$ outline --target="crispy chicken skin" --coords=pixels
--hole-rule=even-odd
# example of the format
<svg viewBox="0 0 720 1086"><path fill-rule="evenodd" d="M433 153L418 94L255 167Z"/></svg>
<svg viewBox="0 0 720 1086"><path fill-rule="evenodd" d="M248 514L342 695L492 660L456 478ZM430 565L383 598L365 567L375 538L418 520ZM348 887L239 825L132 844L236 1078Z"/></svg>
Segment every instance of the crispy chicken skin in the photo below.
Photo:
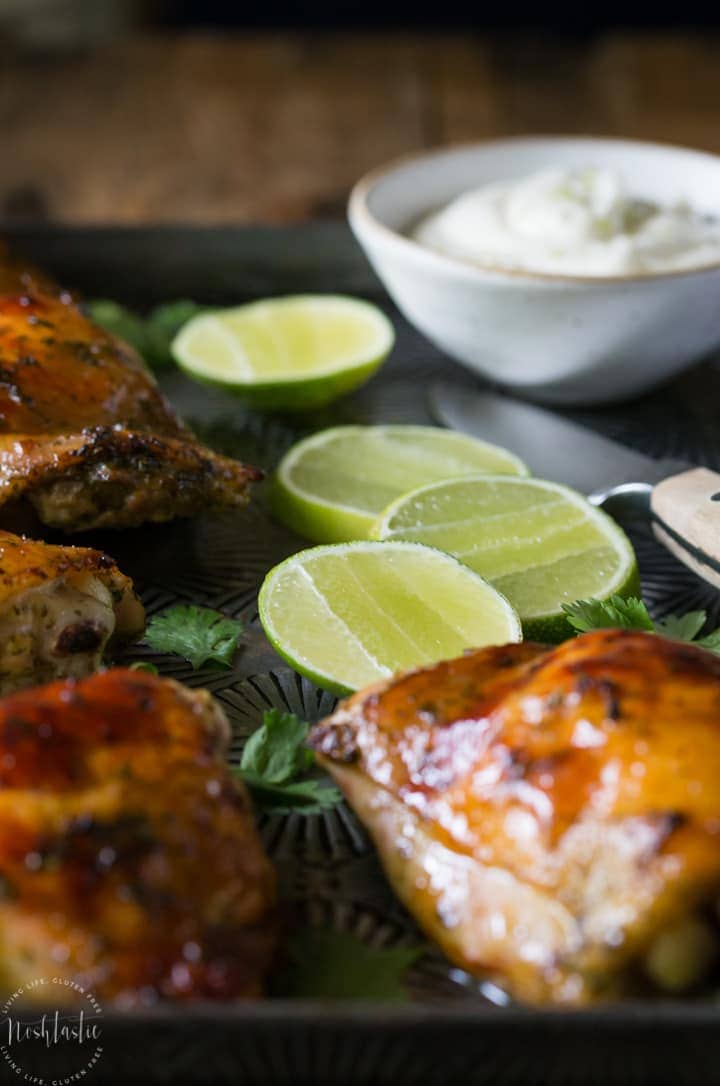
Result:
<svg viewBox="0 0 720 1086"><path fill-rule="evenodd" d="M238 999L258 996L275 950L275 880L256 831L248 794L223 762L230 732L225 716L206 691L190 691L171 680L117 668L77 681L68 680L0 700L0 992L6 996L40 975L71 980L92 991L101 1004L127 1008L165 999ZM59 991L73 1001L73 989L58 987Z"/></svg>
<svg viewBox="0 0 720 1086"><path fill-rule="evenodd" d="M713 962L712 915L720 889L720 658L702 649L649 634L609 630L586 634L553 649L527 643L474 651L461 658L395 678L353 696L311 732L311 743L373 836L391 884L423 928L454 962L477 976L490 979L526 1002L579 1004L643 989L654 980L678 989ZM672 977L672 961L680 963L680 977Z"/></svg>
<svg viewBox="0 0 720 1086"><path fill-rule="evenodd" d="M80 677L98 668L109 642L119 643L139 636L144 627L144 610L134 592L131 580L119 571L112 559L99 551L86 548L50 545L16 536L0 530L0 696L25 686L63 677Z"/></svg>
<svg viewBox="0 0 720 1086"><path fill-rule="evenodd" d="M261 476L257 470L214 453L199 443L174 413L140 358L131 348L89 321L70 294L57 289L39 273L0 260L0 505L25 496L43 521L62 530L74 531L100 527L124 527L193 514L204 508L242 505L247 501L249 483Z"/></svg>

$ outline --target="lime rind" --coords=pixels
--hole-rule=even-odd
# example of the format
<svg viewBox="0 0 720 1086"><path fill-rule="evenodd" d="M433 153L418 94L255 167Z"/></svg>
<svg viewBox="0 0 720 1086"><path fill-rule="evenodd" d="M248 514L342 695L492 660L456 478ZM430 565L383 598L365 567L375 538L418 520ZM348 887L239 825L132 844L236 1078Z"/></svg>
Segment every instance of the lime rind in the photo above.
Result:
<svg viewBox="0 0 720 1086"><path fill-rule="evenodd" d="M390 424L374 426L349 425L330 428L302 439L284 456L273 479L270 497L271 507L276 516L299 535L320 543L348 542L368 538L381 507L370 508L344 500L327 498L306 488L296 477L297 469L310 454L327 452L322 463L325 486L327 478L333 478L333 443L351 440L358 463L363 464L363 440L369 441L369 450L378 442L403 443L402 452L406 466L413 460L412 441L417 443L415 455L418 465L418 475L435 470L438 480L465 477L482 470L476 464L470 465L470 459L485 456L496 472L502 463L510 476L528 477L528 467L513 453L497 445L438 427ZM390 447L385 454L389 476L393 476L392 451ZM398 496L416 488L411 483L398 484ZM352 479L343 487L346 495L352 488Z"/></svg>
<svg viewBox="0 0 720 1086"><path fill-rule="evenodd" d="M460 534L474 520L487 529L488 537L492 536L493 516L484 519L477 514L469 520L443 523L440 517L440 503L427 503L428 498L443 492L446 497L456 488L477 486L483 488L520 486L558 495L558 508L577 509L579 516L577 525L560 524L554 535L581 530L583 524L590 524L607 543L607 549L616 559L612 575L595 585L591 594L602 600L616 594L626 597L639 593L639 575L636 558L631 543L619 525L602 511L589 503L581 494L561 484L543 480L480 474L426 485L398 498L378 517L371 531L372 538L388 541L411 540L414 533L412 525L398 529L398 514L414 509L420 516L422 504L427 504L438 518L436 524L418 529L415 539L427 544L429 534L437 544L462 561L472 564L473 557L490 556L483 569L471 565L507 596L520 613L525 637L535 640L559 641L573 635L573 631L561 609L562 602L571 602L566 589L555 606L538 610L527 606L507 586L515 576L527 585L530 570L543 568L545 564L539 561L536 566L518 560L516 567L496 579L490 570L493 548L507 566L507 552L514 547L521 551L530 547L530 542L516 539L507 543L478 543L475 548L460 550L441 541L452 541L453 531ZM500 514L504 517L517 516L518 526L528 517L528 506ZM538 539L538 547L548 546L548 540ZM585 558L580 550L576 558L580 564ZM561 556L556 563L567 562L568 556ZM594 553L598 554L602 548L596 547Z"/></svg>
<svg viewBox="0 0 720 1086"><path fill-rule="evenodd" d="M292 295L281 298L256 301L243 306L201 314L187 323L174 339L170 349L179 367L199 382L226 389L256 407L274 410L299 411L320 408L364 384L381 366L394 345L394 326L381 310L369 302L340 295ZM288 317L297 325L291 330Z"/></svg>
<svg viewBox="0 0 720 1086"><path fill-rule="evenodd" d="M314 683L340 696L397 672L447 659L477 645L519 641L522 637L521 623L510 603L481 576L441 550L418 543L386 543L375 540L312 547L285 560L267 574L259 595L259 617L268 640L280 657ZM307 567L326 558L339 559L384 554L390 562L377 562L364 582L351 564L342 569L343 582L338 597L330 603L313 581L313 592L322 597L325 609L315 615L314 625L298 614L298 573L307 575ZM388 569L401 585L412 576L413 561L424 569L403 601L403 614L388 608L393 592L383 593L380 607L370 590ZM399 666L395 657L378 652L383 627L404 641L402 662ZM329 655L349 648L355 669L352 683L348 669L342 674L320 658L324 650ZM459 588L455 606L463 613L453 616L447 593L437 600L437 612L427 600L440 580L446 589ZM360 601L360 624L352 619L352 590ZM424 639L424 644L409 648L415 635ZM442 639L453 643L449 651L443 651ZM322 649L308 650L308 644L316 645L322 641ZM402 567L392 564L402 557ZM285 628L279 629L277 615ZM293 599L286 598L292 588ZM296 607L295 615L287 610ZM332 569L328 580L332 586Z"/></svg>

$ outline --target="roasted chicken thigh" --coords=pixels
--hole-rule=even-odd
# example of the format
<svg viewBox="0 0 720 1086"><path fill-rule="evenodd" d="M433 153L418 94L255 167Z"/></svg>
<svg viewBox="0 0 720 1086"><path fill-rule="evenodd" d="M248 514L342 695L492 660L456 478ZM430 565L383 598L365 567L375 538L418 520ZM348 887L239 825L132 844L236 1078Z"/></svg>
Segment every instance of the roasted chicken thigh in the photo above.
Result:
<svg viewBox="0 0 720 1086"><path fill-rule="evenodd" d="M5 997L39 976L67 979L91 991L102 1004L127 1008L165 999L236 999L259 995L275 949L275 882L256 830L249 798L223 761L230 734L224 714L209 695L145 673L116 668L82 680L58 682L0 700L0 993ZM63 993L72 1002L74 988L58 986L55 1001ZM41 1001L44 994L28 985L28 998Z"/></svg>
<svg viewBox="0 0 720 1086"><path fill-rule="evenodd" d="M144 610L134 592L131 580L119 571L112 559L99 551L80 547L49 545L0 531L0 695L28 685L62 677L80 677L98 668L109 642L129 641L140 635L144 626Z"/></svg>
<svg viewBox="0 0 720 1086"><path fill-rule="evenodd" d="M30 501L43 522L69 532L99 527L124 527L198 513L201 509L245 504L250 482L261 475L255 469L216 454L202 445L176 416L138 355L128 346L90 322L73 298L39 273L5 261L0 264L0 505L23 497Z"/></svg>
<svg viewBox="0 0 720 1086"><path fill-rule="evenodd" d="M514 998L537 1003L581 1003L654 987L679 989L696 981L714 961L717 900L720 896L720 658L699 648L639 632L598 631L552 649L526 643L473 651L461 658L394 678L353 696L314 729L310 741L372 835L393 887L424 929L457 965L506 989Z"/></svg>

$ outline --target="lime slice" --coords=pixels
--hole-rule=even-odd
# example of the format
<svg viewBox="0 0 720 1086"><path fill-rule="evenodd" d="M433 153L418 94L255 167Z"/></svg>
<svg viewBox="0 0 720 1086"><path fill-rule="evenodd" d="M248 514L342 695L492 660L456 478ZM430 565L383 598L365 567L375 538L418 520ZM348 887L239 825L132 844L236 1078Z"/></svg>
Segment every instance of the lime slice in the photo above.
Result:
<svg viewBox="0 0 720 1086"><path fill-rule="evenodd" d="M302 295L266 300L198 316L188 322L175 337L171 349L178 364L193 378L228 389L257 407L279 410L305 410L322 406L365 383L386 359L394 343L394 330L388 318L375 305L349 297L329 295Z"/></svg>
<svg viewBox="0 0 720 1086"><path fill-rule="evenodd" d="M521 617L526 638L556 642L573 633L561 609L562 604L590 597L604 599L615 593L625 596L639 593L638 569L631 543L616 523L574 491L556 483L524 478L478 476L425 486L398 499L383 513L373 528L373 536L385 540L411 540L440 547L486 578L507 597Z"/></svg>
<svg viewBox="0 0 720 1086"><path fill-rule="evenodd" d="M408 543L359 542L313 548L300 552L269 571L259 595L259 613L263 628L274 649L296 670L319 685L342 695L400 671L460 655L466 648L520 641L522 635L519 619L507 601L483 579L450 556L429 547Z"/></svg>
<svg viewBox="0 0 720 1086"><path fill-rule="evenodd" d="M325 430L301 441L288 452L279 465L271 499L274 511L281 520L302 536L320 542L342 542L368 538L376 518L395 498L428 482L476 473L528 475L526 467L515 455L502 448L453 431L429 426L387 425L383 426L344 426Z"/></svg>

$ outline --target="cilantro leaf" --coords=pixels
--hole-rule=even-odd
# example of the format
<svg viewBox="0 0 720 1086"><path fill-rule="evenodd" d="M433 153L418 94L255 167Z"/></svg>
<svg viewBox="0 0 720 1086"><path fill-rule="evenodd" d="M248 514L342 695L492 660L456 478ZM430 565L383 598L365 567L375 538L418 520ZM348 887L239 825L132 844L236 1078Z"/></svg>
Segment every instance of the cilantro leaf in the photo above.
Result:
<svg viewBox="0 0 720 1086"><path fill-rule="evenodd" d="M264 713L262 726L249 737L244 749L240 765L235 771L248 787L256 806L266 813L314 813L335 806L342 797L336 788L311 777L302 778L314 765L314 755L304 744L310 726L294 714L272 709Z"/></svg>
<svg viewBox="0 0 720 1086"><path fill-rule="evenodd" d="M160 369L173 363L170 348L173 338L184 324L194 316L206 311L206 307L189 300L181 300L160 305L154 308L146 319L116 302L104 299L88 301L85 306L90 318L106 330L129 343L144 359L151 368Z"/></svg>
<svg viewBox="0 0 720 1086"><path fill-rule="evenodd" d="M299 813L306 815L318 813L336 806L342 798L340 793L334 786L326 785L314 778L277 785L270 784L247 773L237 770L237 772L249 789L255 805L265 814L284 814Z"/></svg>
<svg viewBox="0 0 720 1086"><path fill-rule="evenodd" d="M407 970L425 952L422 946L408 947L404 946L377 948L369 946L352 934L316 928L307 928L295 935L290 941L289 950L290 962L279 982L279 994L292 998L379 1000L385 1002L401 1002L407 999L404 977Z"/></svg>
<svg viewBox="0 0 720 1086"><path fill-rule="evenodd" d="M702 637L697 636L706 622L706 612L702 610L688 612L683 615L671 615L653 622L643 601L635 597L624 599L613 595L608 601L590 599L562 605L571 626L579 633L606 628L637 629L655 633L672 639L690 642L709 651L720 653L720 628Z"/></svg>
<svg viewBox="0 0 720 1086"><path fill-rule="evenodd" d="M605 601L591 599L563 605L563 609L571 626L578 632L586 632L597 629L610 628L635 629L653 632L655 627L643 601L635 597L624 599L616 594Z"/></svg>
<svg viewBox="0 0 720 1086"><path fill-rule="evenodd" d="M134 661L128 665L130 670L146 673L154 675L159 675L158 669L155 665L148 661Z"/></svg>
<svg viewBox="0 0 720 1086"><path fill-rule="evenodd" d="M716 653L720 653L720 628L718 628L698 640L694 643L708 650Z"/></svg>
<svg viewBox="0 0 720 1086"><path fill-rule="evenodd" d="M693 641L705 623L707 615L704 610L689 612L682 616L670 615L655 622L655 629L657 633L672 639L684 641Z"/></svg>
<svg viewBox="0 0 720 1086"><path fill-rule="evenodd" d="M241 622L227 617L217 611L192 605L177 605L152 618L148 625L144 640L155 651L179 655L190 662L195 670L209 661L230 668L243 626Z"/></svg>
<svg viewBox="0 0 720 1086"><path fill-rule="evenodd" d="M86 303L85 308L92 320L110 333L127 342L140 354L144 357L146 352L147 342L145 322L142 318L125 307L113 301L104 299L98 299Z"/></svg>
<svg viewBox="0 0 720 1086"><path fill-rule="evenodd" d="M284 784L296 775L308 769L313 763L313 753L303 745L309 730L309 725L292 713L284 713L272 708L264 713L262 726L250 736L244 748L240 769L269 784Z"/></svg>
<svg viewBox="0 0 720 1086"><path fill-rule="evenodd" d="M171 364L173 360L170 348L173 339L185 323L198 314L206 311L206 308L190 300L181 300L161 305L152 310L145 323L146 341L145 356L148 363L155 369Z"/></svg>
<svg viewBox="0 0 720 1086"><path fill-rule="evenodd" d="M181 299L156 306L148 318L148 322L156 331L164 333L167 337L172 338L180 329L186 323L192 318L206 311L209 308L189 299Z"/></svg>

